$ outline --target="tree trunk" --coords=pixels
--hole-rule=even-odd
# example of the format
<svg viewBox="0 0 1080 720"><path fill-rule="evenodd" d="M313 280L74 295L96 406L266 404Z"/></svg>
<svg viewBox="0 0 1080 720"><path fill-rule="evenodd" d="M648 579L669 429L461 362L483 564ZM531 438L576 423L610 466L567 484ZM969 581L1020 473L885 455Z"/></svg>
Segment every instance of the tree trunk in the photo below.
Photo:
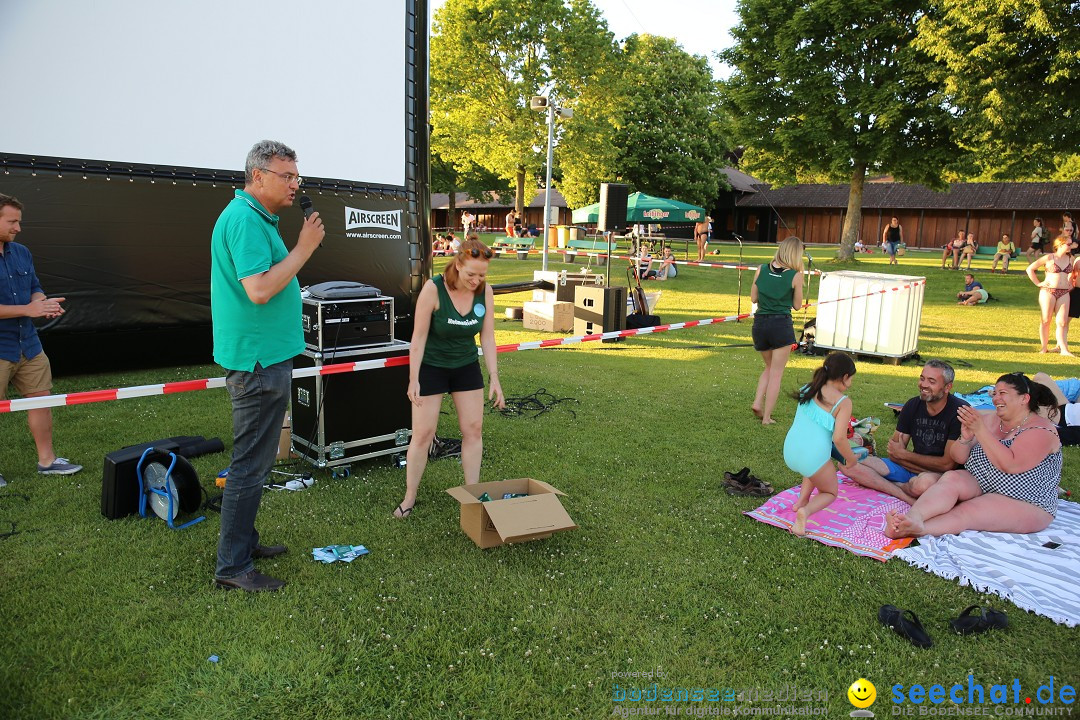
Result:
<svg viewBox="0 0 1080 720"><path fill-rule="evenodd" d="M516 174L516 189L515 210L524 223L524 193L526 173L524 166L518 166ZM528 200L532 201L531 196Z"/></svg>
<svg viewBox="0 0 1080 720"><path fill-rule="evenodd" d="M457 220L456 215L456 186L452 186L449 191L447 225L449 229L455 229ZM466 238L460 238L463 240Z"/></svg>
<svg viewBox="0 0 1080 720"><path fill-rule="evenodd" d="M854 257L854 245L859 234L862 216L862 202L867 163L855 163L851 179L847 210L837 257L840 262L851 261ZM872 238L867 244L873 244Z"/></svg>

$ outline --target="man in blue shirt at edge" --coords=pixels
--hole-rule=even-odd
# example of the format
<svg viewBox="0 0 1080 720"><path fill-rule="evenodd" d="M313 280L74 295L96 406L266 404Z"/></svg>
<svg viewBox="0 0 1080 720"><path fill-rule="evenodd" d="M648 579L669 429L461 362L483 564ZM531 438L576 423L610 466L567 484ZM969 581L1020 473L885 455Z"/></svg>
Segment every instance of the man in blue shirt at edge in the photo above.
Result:
<svg viewBox="0 0 1080 720"><path fill-rule="evenodd" d="M48 298L43 291L35 271L31 254L25 246L14 241L21 230L23 204L14 197L0 194L0 398L5 398L9 383L13 383L24 398L46 396L52 389L51 367L31 318L55 318L65 313L61 305L65 298ZM52 416L50 407L27 410L28 424L36 445L38 457L38 472L42 474L69 475L80 471L82 467L55 455L52 442ZM0 474L0 486L7 484Z"/></svg>
<svg viewBox="0 0 1080 720"><path fill-rule="evenodd" d="M232 459L222 501L215 581L219 587L249 591L277 591L286 583L255 571L252 559L275 557L288 551L285 546L263 546L254 524L264 485L272 469L291 388L292 358L303 351L300 288L296 277L326 234L318 212L305 219L295 247L288 252L279 233L277 212L292 205L302 180L297 173L296 153L282 143L264 140L252 147L245 162L245 183L222 213L214 227L211 244L211 298L215 360L227 370L226 381L232 405L234 432Z"/></svg>

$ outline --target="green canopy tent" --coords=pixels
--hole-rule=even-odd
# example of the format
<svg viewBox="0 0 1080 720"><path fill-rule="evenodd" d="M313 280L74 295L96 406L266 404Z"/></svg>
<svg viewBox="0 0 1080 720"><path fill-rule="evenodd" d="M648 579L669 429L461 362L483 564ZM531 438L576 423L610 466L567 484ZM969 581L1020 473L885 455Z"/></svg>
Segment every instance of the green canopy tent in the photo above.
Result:
<svg viewBox="0 0 1080 720"><path fill-rule="evenodd" d="M695 223L704 220L705 212L703 208L674 200L652 196L638 191L628 196L626 222L667 223ZM577 209L572 212L572 222L577 223L598 223L599 213L599 202L591 205Z"/></svg>

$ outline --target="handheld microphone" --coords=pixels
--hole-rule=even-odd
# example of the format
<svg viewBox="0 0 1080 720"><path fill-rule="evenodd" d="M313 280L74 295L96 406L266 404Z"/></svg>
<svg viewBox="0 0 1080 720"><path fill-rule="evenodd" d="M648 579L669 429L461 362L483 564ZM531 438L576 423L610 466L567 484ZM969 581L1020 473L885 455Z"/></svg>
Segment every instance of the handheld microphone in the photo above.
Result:
<svg viewBox="0 0 1080 720"><path fill-rule="evenodd" d="M305 219L309 218L313 214L314 210L312 201L307 195L301 195L299 199L299 204Z"/></svg>
<svg viewBox="0 0 1080 720"><path fill-rule="evenodd" d="M313 204L309 196L303 195L302 194L299 199L299 204L303 212L305 220L309 218L314 212ZM320 243L318 247L322 248L322 243Z"/></svg>

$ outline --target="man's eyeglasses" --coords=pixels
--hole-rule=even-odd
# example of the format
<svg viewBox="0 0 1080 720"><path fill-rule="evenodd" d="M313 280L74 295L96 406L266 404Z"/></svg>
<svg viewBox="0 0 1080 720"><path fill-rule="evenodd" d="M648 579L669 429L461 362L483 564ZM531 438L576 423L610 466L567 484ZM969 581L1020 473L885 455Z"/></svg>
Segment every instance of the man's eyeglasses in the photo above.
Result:
<svg viewBox="0 0 1080 720"><path fill-rule="evenodd" d="M482 251L474 247L469 250L467 254L474 258L478 258L482 255L487 259L491 259L493 254L492 250L486 249Z"/></svg>
<svg viewBox="0 0 1080 720"><path fill-rule="evenodd" d="M290 173L283 173L271 170L267 168L260 168L265 172L271 173L278 176L284 180L287 184L291 184L294 180L298 186L303 184L303 179L301 176Z"/></svg>

